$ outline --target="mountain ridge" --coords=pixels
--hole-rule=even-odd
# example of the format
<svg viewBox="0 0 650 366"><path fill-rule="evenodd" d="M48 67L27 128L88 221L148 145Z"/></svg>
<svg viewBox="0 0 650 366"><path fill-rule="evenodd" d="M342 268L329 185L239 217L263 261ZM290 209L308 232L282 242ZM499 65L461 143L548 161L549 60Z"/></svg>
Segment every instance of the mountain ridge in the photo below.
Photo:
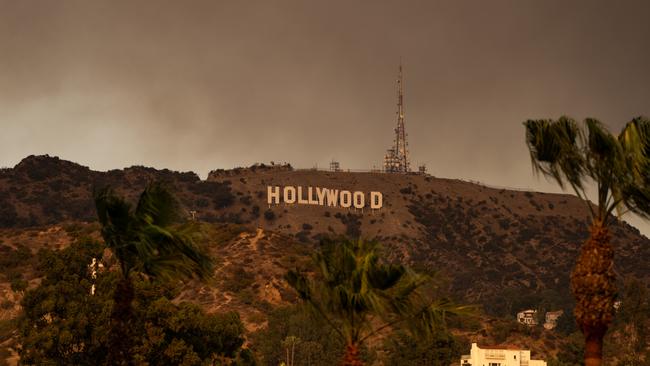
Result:
<svg viewBox="0 0 650 366"><path fill-rule="evenodd" d="M467 301L486 301L496 293L509 288L520 288L532 291L552 290L563 296L568 294L568 278L582 241L587 237L589 218L583 202L571 195L498 189L463 181L422 175L336 172L292 169L290 165L255 165L251 167L212 171L204 181L194 172L178 172L138 166L99 172L75 163L48 156L29 156L12 168L0 170L0 227L24 227L56 224L67 221L95 221L92 199L93 186L109 185L134 200L148 182L154 180L166 181L173 187L188 218L193 216L200 221L230 223L247 226L252 233L257 228L287 236L301 243L316 242L322 237L342 235L378 240L383 243L388 259L433 270L449 278L453 291ZM360 210L313 205L266 204L266 189L268 185L330 187L363 191L382 191L385 206L379 210ZM642 259L650 257L650 240L624 221L612 225L613 242L617 250L616 267L621 277L632 274L650 284L650 271Z"/></svg>

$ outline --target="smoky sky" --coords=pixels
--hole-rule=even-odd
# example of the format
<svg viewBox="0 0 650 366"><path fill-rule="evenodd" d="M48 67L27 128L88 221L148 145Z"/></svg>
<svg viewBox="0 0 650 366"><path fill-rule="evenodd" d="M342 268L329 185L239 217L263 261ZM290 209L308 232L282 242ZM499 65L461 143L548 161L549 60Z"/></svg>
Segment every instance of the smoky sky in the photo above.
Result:
<svg viewBox="0 0 650 366"><path fill-rule="evenodd" d="M492 185L558 192L558 187L532 175L521 122L530 118L556 118L565 114L580 120L590 116L600 119L614 132L636 115L650 115L650 3L646 1L250 1L0 1L0 166L12 166L29 154L51 154L101 170L137 165L197 172L204 178L211 169L245 166L258 162L289 162L296 167L325 167L334 158L345 168L366 169L380 165L385 151L392 144L396 105L395 81L400 60L405 72L406 130L413 164L425 164L433 176L476 180Z"/></svg>

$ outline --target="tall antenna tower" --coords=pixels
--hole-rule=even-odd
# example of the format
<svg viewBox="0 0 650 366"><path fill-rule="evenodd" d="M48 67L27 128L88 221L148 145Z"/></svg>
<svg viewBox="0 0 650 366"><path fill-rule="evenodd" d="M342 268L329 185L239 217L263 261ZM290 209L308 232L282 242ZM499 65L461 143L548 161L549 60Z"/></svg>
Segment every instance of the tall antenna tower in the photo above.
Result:
<svg viewBox="0 0 650 366"><path fill-rule="evenodd" d="M410 164L408 156L408 145L406 139L407 135L405 131L404 116L405 115L404 102L403 72L401 62L400 62L398 79L397 80L397 125L395 129L395 137L392 148L388 149L384 159L384 171L395 173L405 173L410 172Z"/></svg>

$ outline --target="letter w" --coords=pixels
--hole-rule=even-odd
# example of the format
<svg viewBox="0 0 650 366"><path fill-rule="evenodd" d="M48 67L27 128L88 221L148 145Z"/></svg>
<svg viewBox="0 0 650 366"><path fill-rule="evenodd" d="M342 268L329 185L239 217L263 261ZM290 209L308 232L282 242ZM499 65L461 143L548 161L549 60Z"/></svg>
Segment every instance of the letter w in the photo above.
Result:
<svg viewBox="0 0 650 366"><path fill-rule="evenodd" d="M334 190L328 189L326 191L327 198L327 202L328 206L336 206L338 201L338 190Z"/></svg>

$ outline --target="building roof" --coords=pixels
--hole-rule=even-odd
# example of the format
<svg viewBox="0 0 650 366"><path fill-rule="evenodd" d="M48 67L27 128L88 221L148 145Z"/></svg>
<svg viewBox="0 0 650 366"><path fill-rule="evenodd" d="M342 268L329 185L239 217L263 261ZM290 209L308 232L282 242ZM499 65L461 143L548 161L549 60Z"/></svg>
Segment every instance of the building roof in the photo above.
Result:
<svg viewBox="0 0 650 366"><path fill-rule="evenodd" d="M515 345L507 344L503 344L499 345L477 345L478 348L483 349L490 349L509 350L526 350L526 349Z"/></svg>

